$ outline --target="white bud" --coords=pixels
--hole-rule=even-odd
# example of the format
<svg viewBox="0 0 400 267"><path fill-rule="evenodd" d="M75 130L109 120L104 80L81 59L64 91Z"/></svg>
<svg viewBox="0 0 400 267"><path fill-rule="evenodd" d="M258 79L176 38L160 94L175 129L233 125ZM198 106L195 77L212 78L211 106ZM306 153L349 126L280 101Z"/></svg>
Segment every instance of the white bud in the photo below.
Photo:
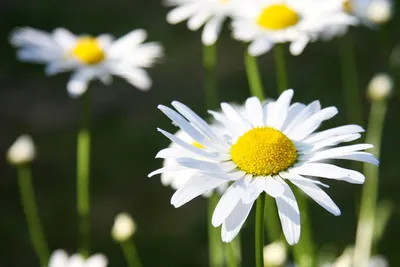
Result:
<svg viewBox="0 0 400 267"><path fill-rule="evenodd" d="M12 145L9 149L7 153L7 158L10 164L15 165L20 165L30 163L35 157L35 147L31 137L28 135L21 135Z"/></svg>
<svg viewBox="0 0 400 267"><path fill-rule="evenodd" d="M286 249L284 243L280 241L276 241L264 247L263 251L264 263L265 266L283 266L286 261L287 256Z"/></svg>
<svg viewBox="0 0 400 267"><path fill-rule="evenodd" d="M392 5L390 1L391 0L372 0L367 9L367 13L368 19L377 24L381 24L385 23L391 19L392 15Z"/></svg>
<svg viewBox="0 0 400 267"><path fill-rule="evenodd" d="M368 97L372 100L383 100L387 98L391 95L393 88L394 84L393 83L393 79L388 75L384 73L379 73L374 76L371 80L368 86Z"/></svg>
<svg viewBox="0 0 400 267"><path fill-rule="evenodd" d="M112 235L115 240L121 242L125 241L131 237L136 231L136 225L132 218L129 214L125 213L121 213L117 215L115 219L114 224L112 231Z"/></svg>

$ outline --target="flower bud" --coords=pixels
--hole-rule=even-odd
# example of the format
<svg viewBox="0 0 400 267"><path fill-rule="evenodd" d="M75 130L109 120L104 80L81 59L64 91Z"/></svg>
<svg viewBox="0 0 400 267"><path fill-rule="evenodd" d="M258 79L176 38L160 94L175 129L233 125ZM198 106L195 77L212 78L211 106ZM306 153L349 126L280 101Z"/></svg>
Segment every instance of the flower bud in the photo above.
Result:
<svg viewBox="0 0 400 267"><path fill-rule="evenodd" d="M388 75L384 73L379 73L374 76L371 80L368 86L368 97L372 100L382 100L386 99L390 96L393 89L393 79Z"/></svg>
<svg viewBox="0 0 400 267"><path fill-rule="evenodd" d="M286 248L283 242L279 241L276 241L264 247L263 251L264 263L265 266L282 266L285 264L287 256L286 253Z"/></svg>
<svg viewBox="0 0 400 267"><path fill-rule="evenodd" d="M388 0L372 0L367 9L367 15L369 19L373 22L377 24L381 24L385 23L391 19L393 13L392 8L393 8L391 2Z"/></svg>
<svg viewBox="0 0 400 267"><path fill-rule="evenodd" d="M35 157L35 147L32 138L28 135L21 135L12 145L9 149L7 153L7 158L8 162L12 165L21 165L26 164L32 162Z"/></svg>
<svg viewBox="0 0 400 267"><path fill-rule="evenodd" d="M114 224L112 231L112 235L115 240L121 242L125 241L131 237L136 231L136 225L132 218L129 214L125 213L121 213L117 215L115 219Z"/></svg>

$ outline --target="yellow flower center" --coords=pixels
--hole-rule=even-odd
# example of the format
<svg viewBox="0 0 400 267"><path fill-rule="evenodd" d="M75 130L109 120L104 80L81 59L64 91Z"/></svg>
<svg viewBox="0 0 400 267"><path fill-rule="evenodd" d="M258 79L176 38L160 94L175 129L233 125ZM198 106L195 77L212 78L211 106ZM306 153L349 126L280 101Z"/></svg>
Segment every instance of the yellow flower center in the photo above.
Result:
<svg viewBox="0 0 400 267"><path fill-rule="evenodd" d="M193 141L192 144L194 146L201 149L204 149L205 147L196 141Z"/></svg>
<svg viewBox="0 0 400 267"><path fill-rule="evenodd" d="M274 4L264 9L257 19L257 22L260 26L269 30L279 30L284 29L297 24L300 19L300 17L298 13L284 4Z"/></svg>
<svg viewBox="0 0 400 267"><path fill-rule="evenodd" d="M347 13L351 13L353 8L352 7L351 1L349 0L344 0L343 3L343 8Z"/></svg>
<svg viewBox="0 0 400 267"><path fill-rule="evenodd" d="M96 38L90 37L83 37L78 40L78 41L72 52L72 55L82 62L86 64L91 65L99 63L104 60L105 56L105 54L103 50L98 42Z"/></svg>
<svg viewBox="0 0 400 267"><path fill-rule="evenodd" d="M243 171L254 176L266 176L278 174L280 172L285 170L294 164L297 158L297 153L296 148L292 141L285 135L281 132L271 127L258 127L247 132L239 138L235 144L231 147L230 152L233 162Z"/></svg>

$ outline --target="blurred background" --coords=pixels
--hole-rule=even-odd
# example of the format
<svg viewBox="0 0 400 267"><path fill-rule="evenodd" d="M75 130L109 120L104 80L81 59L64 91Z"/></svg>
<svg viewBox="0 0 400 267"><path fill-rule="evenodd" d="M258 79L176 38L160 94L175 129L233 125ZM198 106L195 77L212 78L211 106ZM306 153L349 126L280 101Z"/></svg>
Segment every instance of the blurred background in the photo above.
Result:
<svg viewBox="0 0 400 267"><path fill-rule="evenodd" d="M207 267L208 255L206 216L206 201L200 197L177 210L168 203L174 191L161 185L159 177L147 178L148 173L161 166L162 161L154 158L157 152L169 144L168 140L156 131L156 126L174 132L176 127L156 108L159 103L167 105L173 100L183 101L201 115L206 115L203 100L203 72L201 64L202 49L199 32L190 32L184 23L176 26L168 25L164 18L168 10L160 1L144 0L72 0L68 1L48 0L27 0L17 1L5 0L0 2L2 21L0 28L0 127L0 152L4 155L0 161L0 237L0 266L39 266L31 244L21 204L16 176L16 170L8 165L5 156L7 149L21 133L31 133L37 146L38 156L33 165L33 178L40 215L51 250L62 248L73 254L77 249L77 224L75 182L76 135L79 121L80 102L67 96L66 85L70 73L46 78L42 65L22 63L16 60L15 51L8 42L8 36L14 27L27 26L49 31L57 27L65 27L76 34L87 33L95 35L107 32L119 38L136 27L148 30L150 41L160 41L164 47L166 56L157 66L149 70L154 84L149 92L141 92L117 77L111 86L105 86L97 81L91 83L93 120L91 196L92 206L92 251L104 253L109 258L110 266L126 266L120 246L114 242L110 234L115 215L120 212L129 212L136 221L138 230L134 238L144 266ZM340 114L322 126L326 128L347 123L338 58L338 39L330 41L310 44L302 55L292 58L287 51L290 85L295 91L294 101L308 103L319 98L323 106L338 106ZM390 101L383 139L380 178L380 200L389 200L396 206L377 252L386 256L391 266L400 266L398 251L400 212L398 204L400 200L400 158L399 125L400 101L397 92ZM331 187L328 192L342 210L342 216L334 217L315 203L310 201L313 237L319 250L328 248L339 255L347 245L354 243L361 186L338 182L328 182ZM389 57L400 40L399 16L395 16L391 21L379 29L359 27L343 37L355 39L360 94L365 126L369 109L365 88L374 74L383 71L400 76L396 63L389 69ZM219 97L221 101L242 103L249 94L243 63L244 44L232 40L226 27L218 44ZM273 54L269 53L258 58L267 97L276 97L276 87ZM243 266L253 266L253 215L242 232Z"/></svg>

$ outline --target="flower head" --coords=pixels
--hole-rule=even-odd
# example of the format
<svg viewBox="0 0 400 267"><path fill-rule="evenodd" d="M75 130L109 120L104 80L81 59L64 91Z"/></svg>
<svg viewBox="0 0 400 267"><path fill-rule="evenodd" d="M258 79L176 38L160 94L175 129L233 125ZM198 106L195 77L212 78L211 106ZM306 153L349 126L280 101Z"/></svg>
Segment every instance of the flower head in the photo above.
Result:
<svg viewBox="0 0 400 267"><path fill-rule="evenodd" d="M35 146L32 139L29 135L21 135L12 145L9 149L7 153L7 158L10 164L15 165L19 165L26 164L32 162L35 157L36 152L35 151Z"/></svg>
<svg viewBox="0 0 400 267"><path fill-rule="evenodd" d="M232 23L233 29L233 36L239 40L250 42L249 53L254 56L260 55L268 51L277 43L290 43L290 50L293 55L299 55L309 42L315 40L317 33L326 27L343 23L348 23L347 19L348 15L344 18L337 14L330 0L326 1L310 0L289 0L285 1L277 0L253 0L251 1L246 1L236 13Z"/></svg>
<svg viewBox="0 0 400 267"><path fill-rule="evenodd" d="M189 29L195 31L204 25L202 36L202 41L204 45L213 45L217 40L224 22L227 17L231 16L240 0L167 0L167 5L178 6L170 11L167 16L167 21L171 24L175 24L187 20L187 25Z"/></svg>
<svg viewBox="0 0 400 267"><path fill-rule="evenodd" d="M387 74L383 73L379 73L374 76L371 80L368 86L368 95L371 100L384 100L388 98L391 94L393 89L394 83L392 78Z"/></svg>
<svg viewBox="0 0 400 267"><path fill-rule="evenodd" d="M130 215L126 213L121 213L116 216L112 230L112 234L113 238L117 241L122 242L128 239L132 236L133 236L136 231L136 223L135 223Z"/></svg>
<svg viewBox="0 0 400 267"><path fill-rule="evenodd" d="M72 76L67 85L68 92L73 96L78 96L82 94L87 90L88 82L97 78L106 84L111 82L111 75L119 76L125 79L134 86L142 90L148 90L151 86L151 80L144 69L152 66L157 58L162 57L162 48L160 44L152 42L143 44L147 36L146 31L139 29L131 32L117 40L107 34L103 34L96 37L86 35L76 36L67 30L62 28L55 29L52 34L31 28L18 28L12 34L10 40L13 45L20 48L17 53L17 57L22 61L41 63L46 65L45 71L47 75L53 75L62 72L69 71L73 71Z"/></svg>
<svg viewBox="0 0 400 267"><path fill-rule="evenodd" d="M359 184L363 183L365 179L364 175L356 171L343 168L324 162L329 159L341 159L354 160L378 164L377 160L372 154L361 151L373 147L368 144L350 145L332 148L340 143L353 141L359 138L363 129L356 125L347 125L319 132L315 132L323 122L335 116L338 110L334 107L321 109L320 103L315 101L308 105L298 103L290 104L294 90L286 90L276 101L268 102L263 105L254 96L246 100L245 107L246 116L242 115L230 105L226 103L221 104L222 112L209 111L226 130L222 132L213 130L206 122L185 105L175 101L171 103L178 112L162 105L158 106L176 125L204 148L189 143L161 129L158 130L179 146L179 149L170 150L162 157L175 159L177 165L157 170L149 175L189 169L196 170L198 174L178 189L170 201L175 207L179 207L201 194L225 184L230 184L215 209L212 220L213 225L217 227L222 225L222 241L229 242L238 234L256 200L263 191L275 199L284 233L289 244L297 244L300 234L300 212L294 195L288 182L298 187L328 211L335 215L340 215L340 210L331 199L318 185L327 186L312 177L318 177L343 181Z"/></svg>
<svg viewBox="0 0 400 267"><path fill-rule="evenodd" d="M92 256L85 260L81 255L77 254L70 256L64 251L62 250L57 250L52 253L52 254L49 261L48 267L106 267L108 263L107 259L104 255L100 254L96 254Z"/></svg>
<svg viewBox="0 0 400 267"><path fill-rule="evenodd" d="M286 245L281 241L276 241L264 247L263 252L264 261L264 265L267 266L275 267L282 266L285 264L287 258L287 254Z"/></svg>
<svg viewBox="0 0 400 267"><path fill-rule="evenodd" d="M388 22L392 16L393 12L393 4L391 0L343 0L343 7L346 12L355 16L361 20L365 25L370 26L382 24Z"/></svg>

